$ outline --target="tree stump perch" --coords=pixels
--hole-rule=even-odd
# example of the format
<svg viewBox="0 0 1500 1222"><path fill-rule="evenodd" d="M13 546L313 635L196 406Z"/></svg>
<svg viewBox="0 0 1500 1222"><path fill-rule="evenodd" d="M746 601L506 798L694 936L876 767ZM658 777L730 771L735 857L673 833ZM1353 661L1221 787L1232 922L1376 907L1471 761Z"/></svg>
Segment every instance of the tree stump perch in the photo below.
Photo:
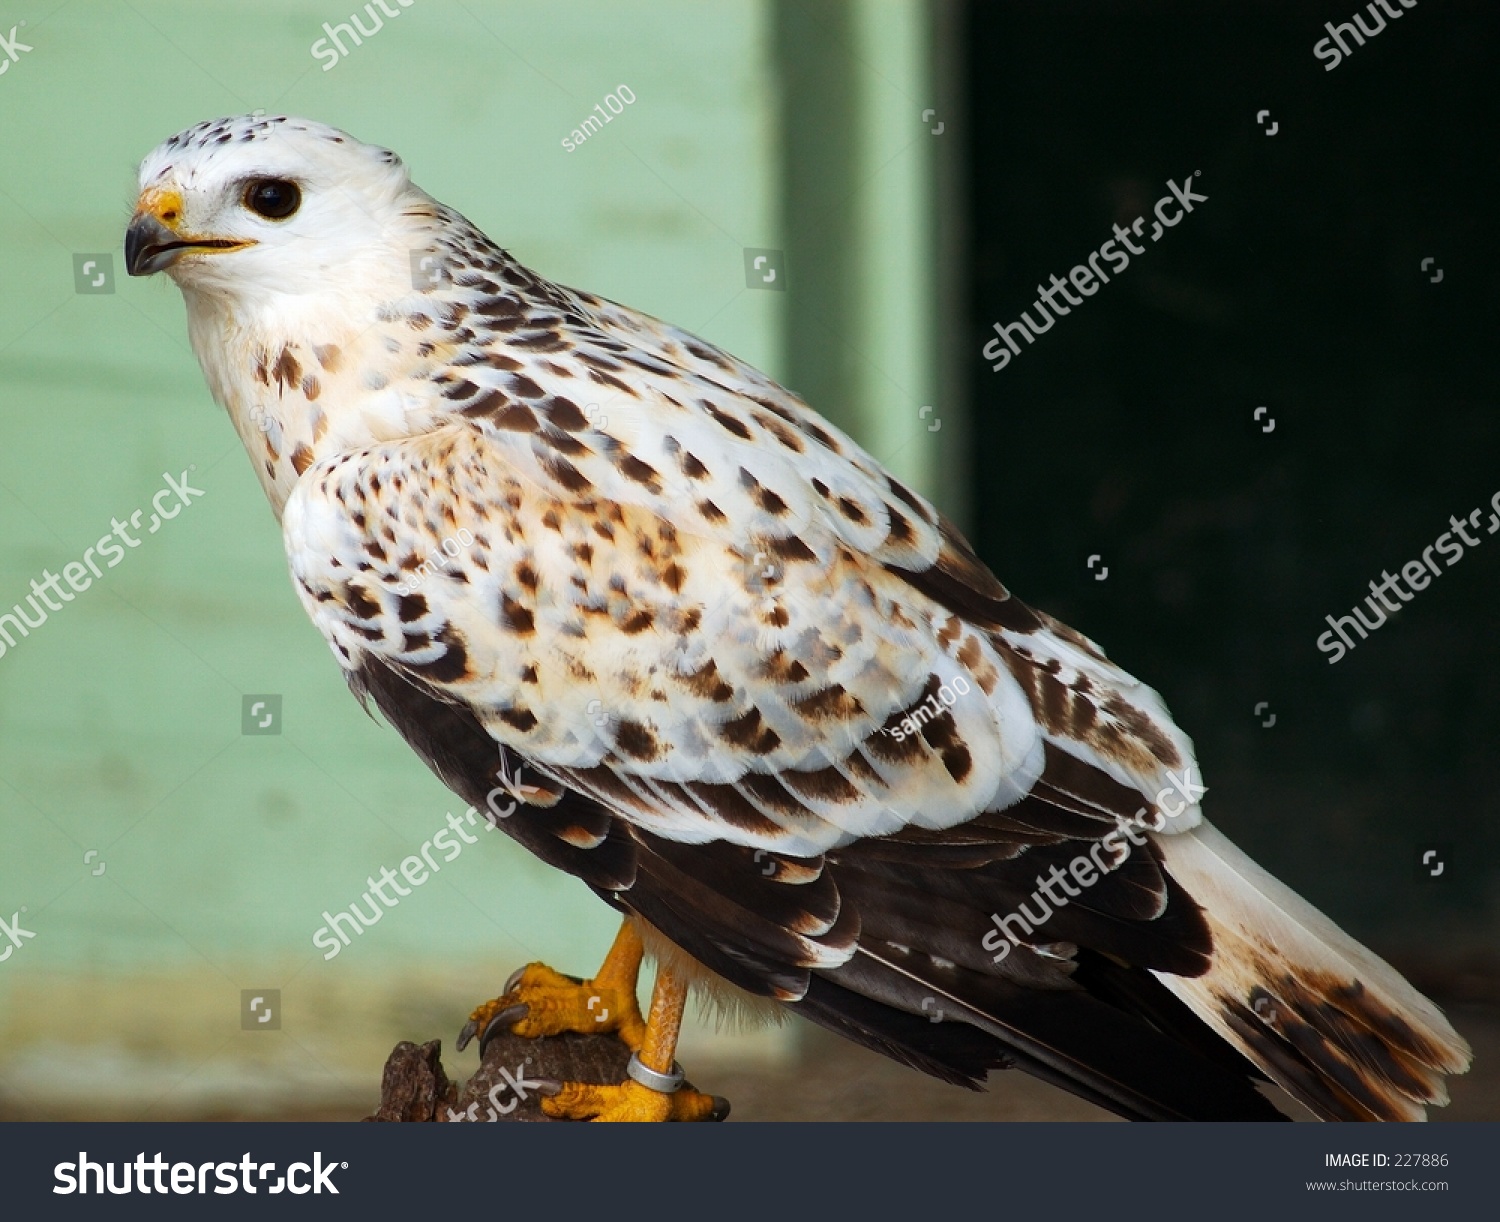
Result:
<svg viewBox="0 0 1500 1222"><path fill-rule="evenodd" d="M367 1122L553 1122L540 1108L540 1095L527 1084L543 1079L616 1085L625 1080L629 1049L615 1036L567 1033L542 1039L523 1038L508 1032L498 1032L486 1042L479 1069L461 1086L449 1080L441 1063L441 1040L419 1045L403 1040L391 1053L384 1067L380 1106Z"/></svg>

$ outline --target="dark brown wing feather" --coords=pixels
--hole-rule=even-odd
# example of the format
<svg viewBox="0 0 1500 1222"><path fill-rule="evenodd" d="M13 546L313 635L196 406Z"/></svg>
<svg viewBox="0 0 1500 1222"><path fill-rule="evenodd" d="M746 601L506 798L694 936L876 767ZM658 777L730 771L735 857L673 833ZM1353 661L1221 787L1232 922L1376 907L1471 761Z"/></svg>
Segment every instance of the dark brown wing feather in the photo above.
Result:
<svg viewBox="0 0 1500 1222"><path fill-rule="evenodd" d="M997 966L978 951L994 911L1007 911L1033 891L1037 872L1069 858L1116 826L1096 805L1069 799L1055 805L1035 795L1008 812L992 812L960 828L866 840L816 859L785 858L720 842L691 845L660 839L612 815L596 801L565 789L550 807L521 805L498 826L550 864L581 878L613 906L637 914L713 973L749 992L786 1001L811 1020L903 1063L948 1081L977 1088L990 1070L1014 1065L1124 1116L1143 1119L1281 1119L1252 1086L1248 1063L1237 1072L1204 1052L1223 1043L1157 983L1147 967L1190 973L1200 969L1208 948L1198 909L1161 870L1154 856L1137 848L1106 883L1092 889L1084 901L1060 909ZM357 696L375 704L446 784L481 811L500 777L500 748L469 710L446 702L384 664L368 661L350 679ZM1096 966L1083 975L1072 958L1048 955L1049 942L1087 946ZM945 1009L944 1021L931 1022L933 1006ZM511 759L511 776L527 761Z"/></svg>

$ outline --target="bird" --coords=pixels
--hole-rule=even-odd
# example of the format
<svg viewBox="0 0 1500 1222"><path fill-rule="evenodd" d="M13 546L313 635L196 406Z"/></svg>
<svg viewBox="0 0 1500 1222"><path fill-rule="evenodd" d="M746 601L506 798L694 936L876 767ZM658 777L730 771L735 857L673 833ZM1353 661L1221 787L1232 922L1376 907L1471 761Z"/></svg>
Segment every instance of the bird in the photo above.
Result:
<svg viewBox="0 0 1500 1222"><path fill-rule="evenodd" d="M459 1039L606 1031L631 1050L620 1084L548 1082L544 1111L572 1121L697 1121L723 1118L725 1102L685 1086L676 1046L689 993L758 1015L789 1012L953 1085L981 1089L993 1071L1020 1069L1130 1120L1285 1120L1270 1083L1322 1120L1422 1120L1472 1054L1440 1010L1390 966L1254 862L1205 818L1194 747L1156 692L1112 662L1095 642L1011 594L947 518L800 398L754 367L684 329L530 271L462 215L419 189L397 154L314 120L257 113L202 122L167 139L143 159L124 254L132 277L166 272L185 297L188 335L211 395L229 414L282 531L292 585L356 698L383 716L449 788L546 863L577 878L622 916L618 936L592 978L528 963L471 1015ZM645 1014L636 989L647 956L657 965Z"/></svg>

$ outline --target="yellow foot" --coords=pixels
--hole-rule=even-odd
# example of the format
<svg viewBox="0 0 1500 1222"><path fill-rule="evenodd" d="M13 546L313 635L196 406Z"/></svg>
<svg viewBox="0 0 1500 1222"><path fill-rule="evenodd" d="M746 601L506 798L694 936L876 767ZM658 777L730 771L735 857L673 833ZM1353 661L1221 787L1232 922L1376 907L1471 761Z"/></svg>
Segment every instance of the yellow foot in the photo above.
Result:
<svg viewBox="0 0 1500 1222"><path fill-rule="evenodd" d="M639 1050L646 1030L631 983L615 984L601 977L591 981L566 976L540 963L532 963L517 972L508 981L503 995L475 1008L457 1041L459 1051L478 1035L482 1045L490 1032L508 1027L522 1038L543 1038L571 1031L584 1034L615 1033L631 1050Z"/></svg>
<svg viewBox="0 0 1500 1222"><path fill-rule="evenodd" d="M672 1093L660 1093L631 1079L617 1085L574 1083L556 1084L557 1092L541 1099L543 1113L558 1119L616 1122L721 1121L730 1113L728 1101L683 1087Z"/></svg>

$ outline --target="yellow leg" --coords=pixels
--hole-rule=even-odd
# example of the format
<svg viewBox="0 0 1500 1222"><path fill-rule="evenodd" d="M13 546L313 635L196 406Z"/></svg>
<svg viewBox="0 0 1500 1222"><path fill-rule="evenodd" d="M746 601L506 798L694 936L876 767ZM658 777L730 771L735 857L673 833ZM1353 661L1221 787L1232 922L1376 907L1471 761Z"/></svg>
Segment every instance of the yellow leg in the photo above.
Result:
<svg viewBox="0 0 1500 1222"><path fill-rule="evenodd" d="M664 965L658 972L643 1040L638 1052L641 1061L649 1070L669 1075L673 1069L677 1044L679 1040L688 991L686 982Z"/></svg>
<svg viewBox="0 0 1500 1222"><path fill-rule="evenodd" d="M631 1078L617 1085L562 1083L554 1094L541 1100L542 1111L551 1116L567 1119L626 1122L703 1121L723 1118L728 1112L728 1102L684 1087L666 1093ZM637 1057L646 1070L670 1078L675 1070L675 1057L687 996L687 982L664 966L658 972L643 1037L637 1049Z"/></svg>
<svg viewBox="0 0 1500 1222"><path fill-rule="evenodd" d="M640 1049L646 1030L635 996L644 947L631 919L625 919L597 975L588 981L562 975L541 963L531 963L512 976L503 995L475 1008L456 1043L460 1051L477 1035L483 1039L490 1029L510 1025L515 1034L528 1038L542 1038L567 1032L592 1033L615 1033L631 1050Z"/></svg>

